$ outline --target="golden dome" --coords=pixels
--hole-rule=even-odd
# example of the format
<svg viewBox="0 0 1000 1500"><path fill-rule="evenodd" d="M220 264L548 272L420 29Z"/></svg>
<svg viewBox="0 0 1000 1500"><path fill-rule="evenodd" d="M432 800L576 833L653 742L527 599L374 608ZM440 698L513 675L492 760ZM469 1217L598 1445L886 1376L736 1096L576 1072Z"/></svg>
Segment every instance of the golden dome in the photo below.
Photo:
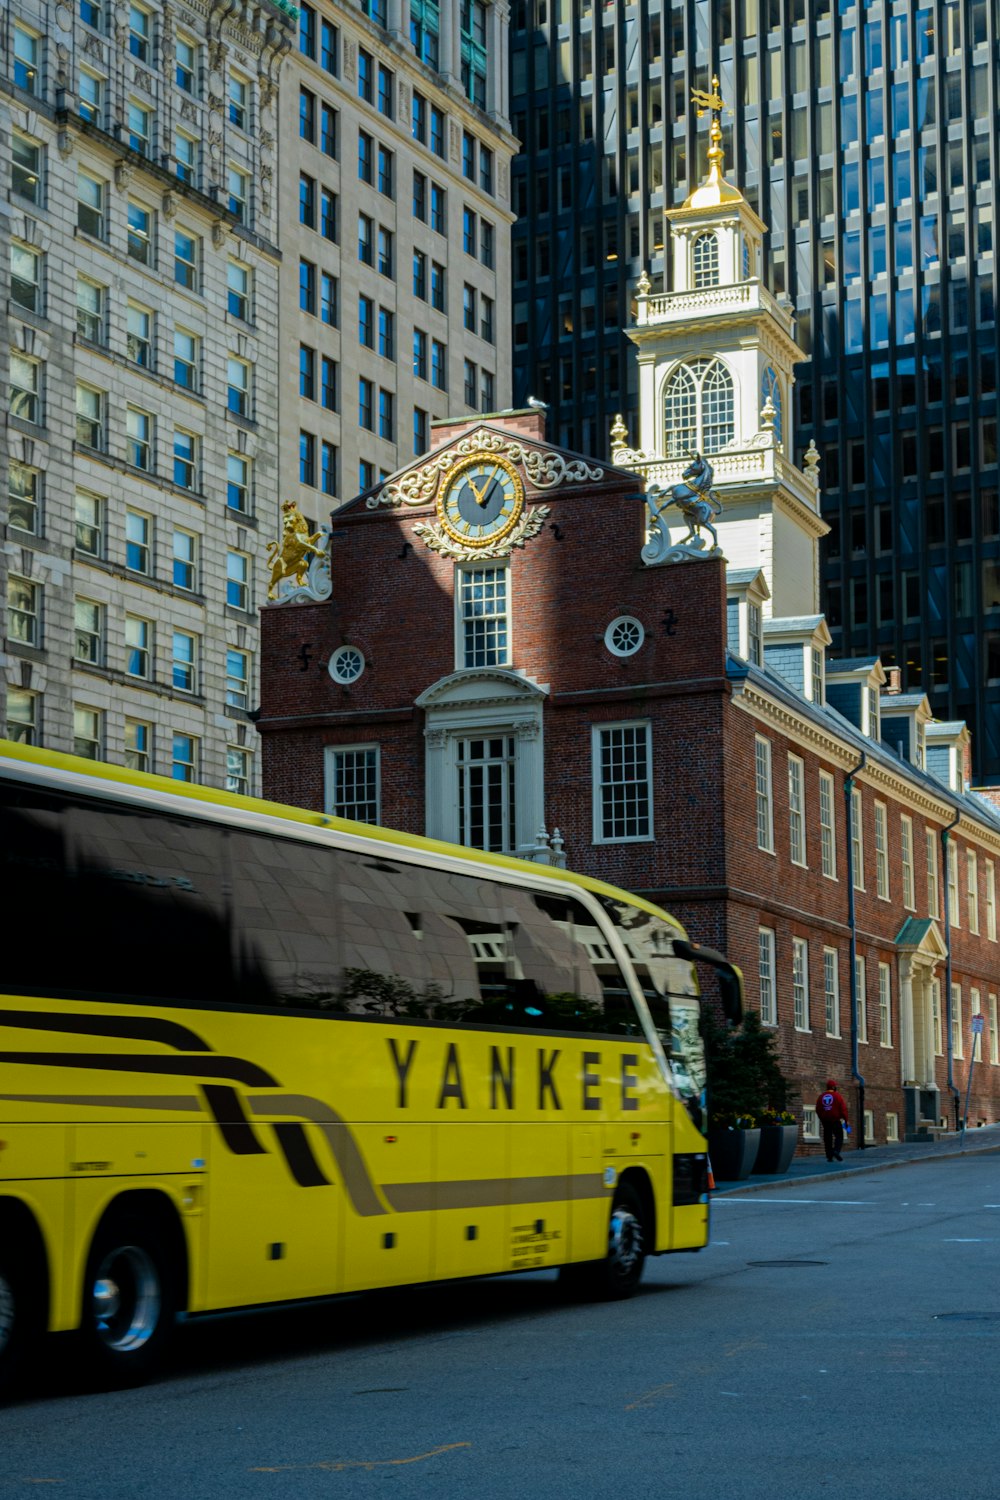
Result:
<svg viewBox="0 0 1000 1500"><path fill-rule="evenodd" d="M709 170L706 180L688 196L682 205L683 209L698 210L745 202L740 190L725 180L722 174L723 152L721 147L722 129L718 119L713 117L710 132L711 143L708 153Z"/></svg>

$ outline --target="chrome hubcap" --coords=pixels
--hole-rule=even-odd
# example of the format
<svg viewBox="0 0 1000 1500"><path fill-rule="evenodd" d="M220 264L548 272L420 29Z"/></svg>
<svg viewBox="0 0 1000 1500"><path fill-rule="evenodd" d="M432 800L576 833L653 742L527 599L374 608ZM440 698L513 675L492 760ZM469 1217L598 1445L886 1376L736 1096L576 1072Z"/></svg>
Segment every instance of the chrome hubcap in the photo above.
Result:
<svg viewBox="0 0 1000 1500"><path fill-rule="evenodd" d="M625 1279L633 1273L642 1258L643 1248L642 1227L638 1219L626 1208L616 1208L611 1217L609 1235L609 1259L616 1274Z"/></svg>
<svg viewBox="0 0 1000 1500"><path fill-rule="evenodd" d="M107 1348L128 1353L139 1349L150 1339L159 1322L161 1306L160 1280L155 1265L145 1249L134 1245L115 1248L106 1255L99 1266L91 1291L91 1308L97 1335Z"/></svg>
<svg viewBox="0 0 1000 1500"><path fill-rule="evenodd" d="M13 1288L7 1278L0 1273L0 1353L8 1345L13 1333L15 1318L15 1304Z"/></svg>

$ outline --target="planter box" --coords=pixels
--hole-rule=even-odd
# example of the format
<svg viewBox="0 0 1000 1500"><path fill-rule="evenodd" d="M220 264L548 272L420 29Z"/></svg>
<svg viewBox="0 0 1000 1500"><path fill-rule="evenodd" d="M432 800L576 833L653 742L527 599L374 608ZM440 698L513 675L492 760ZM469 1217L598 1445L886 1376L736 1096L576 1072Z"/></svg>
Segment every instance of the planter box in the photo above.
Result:
<svg viewBox="0 0 1000 1500"><path fill-rule="evenodd" d="M760 1144L753 1172L757 1174L777 1175L786 1173L797 1148L799 1131L797 1123L790 1125L767 1125L760 1128Z"/></svg>
<svg viewBox="0 0 1000 1500"><path fill-rule="evenodd" d="M748 1130L726 1130L709 1133L709 1153L713 1174L717 1180L730 1181L744 1179L750 1175L754 1167L760 1142L761 1129L756 1128Z"/></svg>

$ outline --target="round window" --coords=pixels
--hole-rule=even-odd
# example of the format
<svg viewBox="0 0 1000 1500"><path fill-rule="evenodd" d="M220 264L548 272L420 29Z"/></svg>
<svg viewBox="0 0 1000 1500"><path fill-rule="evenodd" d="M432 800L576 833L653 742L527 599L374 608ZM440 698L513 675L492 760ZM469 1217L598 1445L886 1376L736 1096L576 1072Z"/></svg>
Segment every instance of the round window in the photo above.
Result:
<svg viewBox="0 0 1000 1500"><path fill-rule="evenodd" d="M365 658L360 649L346 644L333 653L328 664L329 673L334 680L342 684L350 684L357 680L365 669Z"/></svg>
<svg viewBox="0 0 1000 1500"><path fill-rule="evenodd" d="M621 657L630 656L639 650L643 643L645 634L643 625L634 617L623 615L614 619L607 628L604 639L607 649L614 655Z"/></svg>

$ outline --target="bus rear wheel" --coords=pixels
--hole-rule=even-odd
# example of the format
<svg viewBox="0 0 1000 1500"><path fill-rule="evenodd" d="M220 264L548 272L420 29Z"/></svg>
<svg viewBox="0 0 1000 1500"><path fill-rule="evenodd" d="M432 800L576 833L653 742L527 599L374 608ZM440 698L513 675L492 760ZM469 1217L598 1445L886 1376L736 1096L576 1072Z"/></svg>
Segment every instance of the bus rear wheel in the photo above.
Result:
<svg viewBox="0 0 1000 1500"><path fill-rule="evenodd" d="M176 1280L165 1236L159 1223L143 1214L126 1211L112 1211L101 1224L92 1244L86 1271L81 1331L86 1375L100 1385L110 1387L136 1384L148 1378L161 1362L173 1331L177 1309Z"/></svg>
<svg viewBox="0 0 1000 1500"><path fill-rule="evenodd" d="M622 1300L632 1295L641 1280L645 1263L647 1232L645 1212L640 1195L633 1185L627 1181L619 1184L614 1195L609 1221L607 1254L603 1260L562 1267L560 1281L570 1295L597 1300Z"/></svg>
<svg viewBox="0 0 1000 1500"><path fill-rule="evenodd" d="M12 1390L15 1375L30 1344L32 1331L37 1327L37 1305L27 1267L11 1246L0 1244L0 1400Z"/></svg>

